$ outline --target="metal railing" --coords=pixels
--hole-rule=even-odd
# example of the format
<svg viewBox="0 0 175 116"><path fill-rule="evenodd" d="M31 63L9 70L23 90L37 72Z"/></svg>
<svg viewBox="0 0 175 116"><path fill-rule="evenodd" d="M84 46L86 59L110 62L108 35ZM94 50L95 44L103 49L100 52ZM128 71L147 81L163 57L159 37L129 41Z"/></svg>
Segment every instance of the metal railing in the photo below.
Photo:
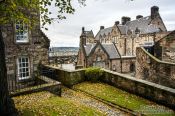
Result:
<svg viewBox="0 0 175 116"><path fill-rule="evenodd" d="M30 76L30 78L22 79L21 80L19 75L7 75L8 89L10 93L13 92L17 92L23 89L26 89L30 87L34 87L35 85L35 88L39 87L37 88L41 87L41 85L48 83L43 80L46 80L46 77L48 77L52 79L53 79L54 73L54 71L52 70L41 70L39 74L33 75ZM52 83L55 83L53 80Z"/></svg>

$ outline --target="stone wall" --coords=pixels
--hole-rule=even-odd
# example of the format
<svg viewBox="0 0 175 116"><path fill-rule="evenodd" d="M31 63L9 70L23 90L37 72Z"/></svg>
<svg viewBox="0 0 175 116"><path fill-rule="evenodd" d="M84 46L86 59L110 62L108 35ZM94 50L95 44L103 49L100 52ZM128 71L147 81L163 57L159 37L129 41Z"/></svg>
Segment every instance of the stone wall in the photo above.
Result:
<svg viewBox="0 0 175 116"><path fill-rule="evenodd" d="M137 48L136 67L136 78L146 80L152 82L169 87L174 88L175 88L175 63L170 63L161 61L153 56L149 53L143 48Z"/></svg>
<svg viewBox="0 0 175 116"><path fill-rule="evenodd" d="M104 70L104 74L105 73L103 77L101 77L101 81L112 85L116 87L127 91L140 96L151 100L169 107L175 110L175 89L170 88L163 86L150 82L143 80L134 78L134 77L124 75L124 74L119 73L106 70Z"/></svg>
<svg viewBox="0 0 175 116"><path fill-rule="evenodd" d="M71 87L74 85L79 83L85 81L85 70L82 69L74 71L70 71L57 68L49 66L43 66L43 69L46 70L54 70L54 74L53 79L58 81L62 83L62 84L66 86Z"/></svg>
<svg viewBox="0 0 175 116"><path fill-rule="evenodd" d="M128 73L135 72L135 63L136 57L131 57L133 56L129 57L125 56L127 57L122 57L121 61L122 59L121 63L122 61L122 73Z"/></svg>
<svg viewBox="0 0 175 116"><path fill-rule="evenodd" d="M110 70L118 72L121 72L121 59L113 59L115 60L111 60L110 66Z"/></svg>
<svg viewBox="0 0 175 116"><path fill-rule="evenodd" d="M2 25L2 32L4 40L5 46L6 63L7 69L7 74L10 75L16 75L18 74L17 63L17 59L20 57L24 56L29 58L29 62L30 66L29 68L31 77L32 77L34 72L37 71L37 67L39 63L40 62L44 64L47 64L48 62L48 50L50 43L50 41L46 36L40 29L40 25L38 24L34 26L33 27L33 28L28 30L28 37L29 41L27 42L16 42L16 36L15 23L13 22L11 23Z"/></svg>
<svg viewBox="0 0 175 116"><path fill-rule="evenodd" d="M109 66L110 60L107 55L107 53L103 50L102 46L98 45L95 49L93 53L90 54L87 58L87 67L92 66L96 66L109 69ZM99 58L101 59L98 59Z"/></svg>
<svg viewBox="0 0 175 116"><path fill-rule="evenodd" d="M18 90L11 92L9 92L10 96L12 97L21 95L30 94L36 92L44 91L48 91L56 95L61 96L61 83L52 79L51 79L47 77L38 77L36 78L38 81L43 81L42 85L41 82L40 83L39 85L31 86L21 89L18 88Z"/></svg>
<svg viewBox="0 0 175 116"><path fill-rule="evenodd" d="M155 56L161 60L169 62L171 62L175 63L175 31L172 31L172 32L168 34L168 35L161 39L157 42L156 41L155 48Z"/></svg>
<svg viewBox="0 0 175 116"><path fill-rule="evenodd" d="M116 87L140 96L151 100L156 102L167 106L173 109L175 109L175 89L174 89L156 84L154 83L139 79L133 78L135 77L127 76L127 75L103 69L104 70L104 74L100 79L101 81L112 85ZM54 79L59 81L64 85L71 87L75 84L81 83L81 82L85 81L85 70L68 71L59 69L58 68L54 68L50 66L44 66L44 69L51 69L55 70L55 75Z"/></svg>

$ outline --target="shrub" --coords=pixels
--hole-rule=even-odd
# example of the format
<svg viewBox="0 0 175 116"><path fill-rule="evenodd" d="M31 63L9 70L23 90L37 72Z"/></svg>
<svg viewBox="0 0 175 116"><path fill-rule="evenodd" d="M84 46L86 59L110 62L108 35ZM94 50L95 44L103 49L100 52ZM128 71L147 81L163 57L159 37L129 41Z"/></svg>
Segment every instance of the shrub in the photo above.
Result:
<svg viewBox="0 0 175 116"><path fill-rule="evenodd" d="M85 75L88 81L95 82L97 82L102 75L103 75L103 71L98 67L89 67L91 68L87 68L85 71Z"/></svg>

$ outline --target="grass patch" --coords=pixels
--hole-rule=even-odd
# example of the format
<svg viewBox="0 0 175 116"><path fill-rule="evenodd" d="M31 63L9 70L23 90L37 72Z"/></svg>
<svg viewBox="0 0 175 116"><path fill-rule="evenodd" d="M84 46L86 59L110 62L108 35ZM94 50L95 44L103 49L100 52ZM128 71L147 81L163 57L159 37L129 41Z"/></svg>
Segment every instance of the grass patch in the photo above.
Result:
<svg viewBox="0 0 175 116"><path fill-rule="evenodd" d="M121 90L109 85L102 83L93 83L85 82L74 86L75 89L78 89L92 95L104 100L118 105L134 111L137 112L141 112L145 114L146 115L163 116L174 116L175 114L172 110L166 107L159 105L158 105L155 103L145 99Z"/></svg>
<svg viewBox="0 0 175 116"><path fill-rule="evenodd" d="M75 102L73 102L67 99L60 97L54 95L48 92L37 92L39 93L34 93L32 94L15 97L13 98L15 103L15 105L19 112L21 116L32 116L37 115L42 116L40 115L47 116L59 116L57 115L64 116L62 115L69 116L86 116L97 115L101 116L104 115L100 112L91 108Z"/></svg>

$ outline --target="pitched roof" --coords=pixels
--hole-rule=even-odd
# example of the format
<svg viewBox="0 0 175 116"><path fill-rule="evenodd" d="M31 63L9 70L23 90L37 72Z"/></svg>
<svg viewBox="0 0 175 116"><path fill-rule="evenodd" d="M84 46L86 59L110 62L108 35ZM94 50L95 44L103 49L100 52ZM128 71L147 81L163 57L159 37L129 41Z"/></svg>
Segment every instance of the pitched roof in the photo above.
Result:
<svg viewBox="0 0 175 116"><path fill-rule="evenodd" d="M88 44L85 46L84 46L86 54L86 56L89 56L92 51L96 46L100 44L101 45L109 56L110 59L120 58L120 55L117 49L113 43L102 43L104 44L99 43L99 44L97 43L95 44Z"/></svg>
<svg viewBox="0 0 175 116"><path fill-rule="evenodd" d="M93 48L94 48L95 44L86 44L84 47L86 54L86 56L89 56L90 53Z"/></svg>
<svg viewBox="0 0 175 116"><path fill-rule="evenodd" d="M126 34L127 33L126 26L124 25L117 25L118 28L121 33L122 34Z"/></svg>
<svg viewBox="0 0 175 116"><path fill-rule="evenodd" d="M157 32L161 31L159 30L160 29L155 26L156 25L151 24L151 17L149 16L145 16L147 17L143 17L135 20L129 21L124 25L117 25L118 29L120 30L121 34L127 34L127 33L129 30L133 33L131 34L135 34L135 30L138 29L140 32L140 34L145 34ZM111 33L112 29L112 27L108 27L110 28L106 28L99 31L95 37L96 40L100 40L100 35L102 36L105 35L103 34L108 35L108 33Z"/></svg>
<svg viewBox="0 0 175 116"><path fill-rule="evenodd" d="M127 22L125 26L126 26L126 32L129 30L133 31L134 33L136 29L137 27L139 29L141 34L145 34L149 33L158 32L160 31L155 25L151 24L151 17L149 16L145 17L144 17L131 21Z"/></svg>
<svg viewBox="0 0 175 116"><path fill-rule="evenodd" d="M95 37L96 40L99 40L100 38L100 34L101 36L106 35L107 37L108 33L111 33L112 29L112 27L108 27L110 28L101 29L97 34Z"/></svg>
<svg viewBox="0 0 175 116"><path fill-rule="evenodd" d="M94 34L93 34L92 30L90 31L84 31L84 32L87 37L91 37L94 38Z"/></svg>
<svg viewBox="0 0 175 116"><path fill-rule="evenodd" d="M117 49L113 43L109 44L102 44L102 45L108 54L110 58L111 59L120 58L120 55Z"/></svg>

